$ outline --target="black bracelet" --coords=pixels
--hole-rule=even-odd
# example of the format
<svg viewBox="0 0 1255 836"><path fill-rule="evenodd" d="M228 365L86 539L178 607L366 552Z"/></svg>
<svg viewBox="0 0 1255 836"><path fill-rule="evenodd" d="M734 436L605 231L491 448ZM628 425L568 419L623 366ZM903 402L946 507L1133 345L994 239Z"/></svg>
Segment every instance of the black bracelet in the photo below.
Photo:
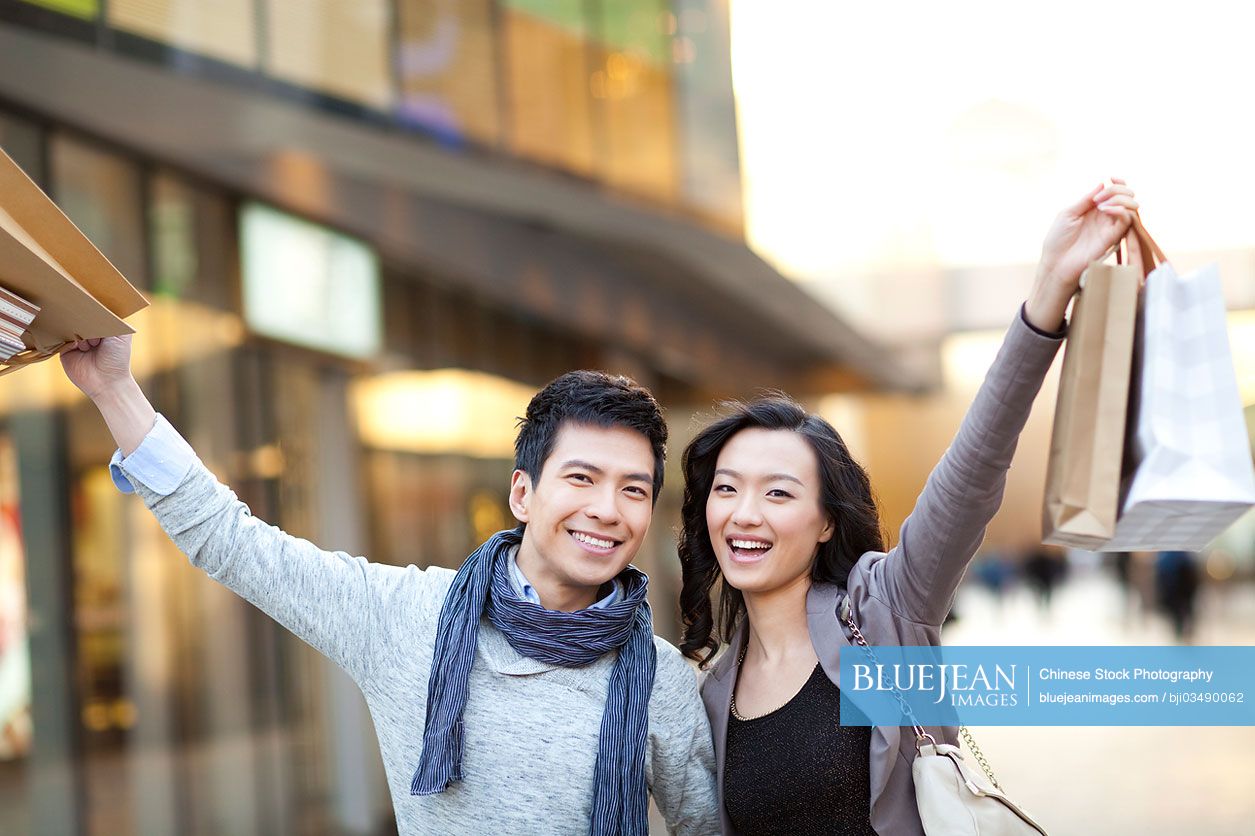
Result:
<svg viewBox="0 0 1255 836"><path fill-rule="evenodd" d="M1056 332L1051 332L1045 331L1035 326L1027 319L1026 308L1027 303L1023 303L1020 310L1020 316L1025 325L1037 334L1043 337L1053 339L1062 339L1067 336L1068 324L1065 318L1060 330Z"/></svg>

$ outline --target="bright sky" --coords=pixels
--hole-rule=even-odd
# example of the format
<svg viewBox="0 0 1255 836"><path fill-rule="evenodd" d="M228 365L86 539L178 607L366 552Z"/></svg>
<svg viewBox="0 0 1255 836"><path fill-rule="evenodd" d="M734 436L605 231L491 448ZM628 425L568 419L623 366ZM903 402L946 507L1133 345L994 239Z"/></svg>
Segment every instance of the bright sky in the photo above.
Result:
<svg viewBox="0 0 1255 836"><path fill-rule="evenodd" d="M1043 234L1057 209L1108 175L1125 176L1138 191L1148 228L1169 253L1255 247L1255 101L1249 91L1255 79L1255 7L1229 2L1163 3L1059 0L1031 5L988 1L848 3L833 0L733 0L733 71L740 115L748 233L752 245L792 277L832 280L882 269L1033 262Z"/></svg>

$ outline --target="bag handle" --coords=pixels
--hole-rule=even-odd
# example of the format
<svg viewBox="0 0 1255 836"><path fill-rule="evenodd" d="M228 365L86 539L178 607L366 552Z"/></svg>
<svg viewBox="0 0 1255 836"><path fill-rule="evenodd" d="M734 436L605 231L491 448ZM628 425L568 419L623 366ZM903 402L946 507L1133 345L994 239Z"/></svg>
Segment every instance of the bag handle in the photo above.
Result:
<svg viewBox="0 0 1255 836"><path fill-rule="evenodd" d="M51 348L45 349L29 349L14 355L6 361L0 361L0 377L11 373L23 367L37 363L57 355L67 346L75 344L76 340L67 340Z"/></svg>
<svg viewBox="0 0 1255 836"><path fill-rule="evenodd" d="M966 726L959 726L959 733L967 744L978 764L995 788L1001 792L1005 792L994 775L991 767ZM840 616L851 632L856 644L868 651L874 661L879 663L853 618L850 599L847 594L840 607ZM912 727L916 735L917 752L927 739L935 748L937 740L921 726L900 691L895 686L893 690L905 715L912 721Z"/></svg>
<svg viewBox="0 0 1255 836"><path fill-rule="evenodd" d="M1147 274L1160 265L1168 261L1162 250L1150 235L1142 222L1138 213L1134 210L1130 228L1115 246L1116 261L1119 266L1129 262L1126 252L1128 245L1128 235L1134 235L1138 240L1144 266L1143 283Z"/></svg>
<svg viewBox="0 0 1255 836"><path fill-rule="evenodd" d="M1157 266L1168 261L1164 253L1146 229L1138 212L1134 211L1131 229L1138 238L1144 257L1149 251Z"/></svg>

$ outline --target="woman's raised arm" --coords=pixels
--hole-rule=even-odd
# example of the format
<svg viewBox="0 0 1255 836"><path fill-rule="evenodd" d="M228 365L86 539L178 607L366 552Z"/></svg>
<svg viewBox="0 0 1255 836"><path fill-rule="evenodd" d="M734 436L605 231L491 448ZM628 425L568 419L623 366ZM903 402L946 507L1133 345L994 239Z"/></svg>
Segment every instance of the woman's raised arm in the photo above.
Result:
<svg viewBox="0 0 1255 836"><path fill-rule="evenodd" d="M1011 460L1036 394L1062 341L1066 306L1078 288L1081 274L1088 264L1105 256L1127 232L1137 207L1132 191L1119 179L1099 187L1059 213L1047 235L1032 292L1011 327L952 444L929 477L912 512L902 526L898 545L870 571L883 573L882 584L892 609L922 624L938 625L945 619L962 576L984 537L985 528L1000 506ZM1135 235L1128 238L1132 264L1141 264Z"/></svg>

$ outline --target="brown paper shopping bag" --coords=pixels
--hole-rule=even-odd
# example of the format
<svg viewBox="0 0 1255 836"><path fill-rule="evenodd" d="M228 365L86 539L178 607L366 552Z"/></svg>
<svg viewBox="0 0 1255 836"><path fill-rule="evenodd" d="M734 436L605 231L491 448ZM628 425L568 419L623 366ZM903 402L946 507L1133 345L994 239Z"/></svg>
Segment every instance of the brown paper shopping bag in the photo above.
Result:
<svg viewBox="0 0 1255 836"><path fill-rule="evenodd" d="M1086 269L1073 309L1063 361L1050 448L1043 513L1043 542L1097 550L1114 534L1117 517L1138 300L1141 275L1137 266L1095 262Z"/></svg>
<svg viewBox="0 0 1255 836"><path fill-rule="evenodd" d="M1 149L0 152L0 285L41 307L24 337L28 350L10 359L0 375L54 355L69 341L134 333L122 319L144 308L148 302Z"/></svg>

